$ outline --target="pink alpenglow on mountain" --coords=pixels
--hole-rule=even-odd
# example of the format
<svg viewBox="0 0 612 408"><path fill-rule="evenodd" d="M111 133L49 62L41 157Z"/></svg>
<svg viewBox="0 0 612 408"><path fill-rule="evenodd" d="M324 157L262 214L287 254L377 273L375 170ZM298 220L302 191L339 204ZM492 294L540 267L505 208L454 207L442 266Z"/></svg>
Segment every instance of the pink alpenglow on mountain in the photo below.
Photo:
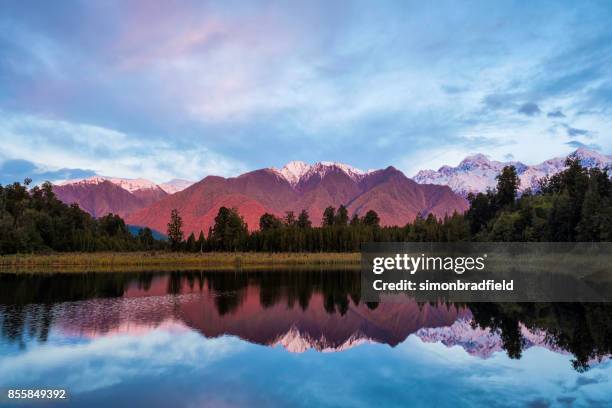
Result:
<svg viewBox="0 0 612 408"><path fill-rule="evenodd" d="M60 200L68 204L77 203L85 211L95 217L100 217L112 212L124 217L128 214L151 204L168 195L165 191L151 181L144 179L135 179L115 178L99 176L94 176L86 179L70 180L54 185L54 192Z"/></svg>
<svg viewBox="0 0 612 408"><path fill-rule="evenodd" d="M314 225L320 225L324 209L328 206L346 205L350 215L355 214L362 215L369 210L377 211L383 225L403 225L421 215L433 214L439 217L456 212L464 212L467 208L467 201L445 186L431 185L421 185L408 178L400 171L392 167L366 172L341 163L322 162L311 165L301 162L292 162L280 169L270 168L257 170L230 178L209 176L185 189L162 199L147 207L129 214L127 220L130 224L148 226L159 231L165 231L171 210L176 208L183 217L185 233L205 231L214 224L214 219L221 206L237 208L251 230L258 229L260 215L267 212L282 216L287 211L293 211L297 214L303 209L307 210Z"/></svg>
<svg viewBox="0 0 612 408"><path fill-rule="evenodd" d="M520 162L502 162L490 160L483 154L478 154L466 157L457 167L443 166L436 171L432 170L423 170L418 172L413 179L419 183L428 184L447 185L457 193L465 196L469 193L483 192L496 186L496 177L506 165L514 165L520 180L520 191L530 188L537 191L539 180L546 176L551 176L564 170L566 158L571 156L578 158L583 166L590 168L594 167L603 168L612 166L612 156L607 156L585 148L579 148L568 156L550 159L539 164L531 166L526 165Z"/></svg>
<svg viewBox="0 0 612 408"><path fill-rule="evenodd" d="M181 191L194 183L192 181L176 179L158 185L152 181L142 178L134 179L98 176L88 178L64 181L54 185L54 191L60 200L68 204L77 203L85 211L95 217L100 217L110 213L118 214L123 217L133 212L146 207L169 195Z"/></svg>
<svg viewBox="0 0 612 408"><path fill-rule="evenodd" d="M174 179L167 182L159 184L159 187L169 194L173 194L177 192L181 191L195 183L192 181L181 179Z"/></svg>

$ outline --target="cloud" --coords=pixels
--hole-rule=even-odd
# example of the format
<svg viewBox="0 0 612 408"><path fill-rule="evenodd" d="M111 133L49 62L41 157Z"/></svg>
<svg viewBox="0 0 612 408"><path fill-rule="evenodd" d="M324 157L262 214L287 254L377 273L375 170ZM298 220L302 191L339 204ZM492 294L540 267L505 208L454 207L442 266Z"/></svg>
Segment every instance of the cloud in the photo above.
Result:
<svg viewBox="0 0 612 408"><path fill-rule="evenodd" d="M533 116L538 115L542 112L537 104L532 102L527 102L529 103L525 103L519 107L518 112L525 115L529 116Z"/></svg>
<svg viewBox="0 0 612 408"><path fill-rule="evenodd" d="M116 130L93 125L37 117L28 115L12 114L0 111L0 142L5 148L3 154L7 159L22 160L9 163L21 171L16 174L33 171L49 176L61 176L101 174L101 175L133 178L144 177L160 183L176 177L187 179L198 179L210 174L227 176L239 174L245 170L244 164L228 158L199 143L195 140L183 145L178 145L170 140L139 138ZM28 162L35 163L34 168Z"/></svg>
<svg viewBox="0 0 612 408"><path fill-rule="evenodd" d="M138 2L119 9L111 3L86 2L46 5L40 13L33 13L25 2L11 2L0 16L0 105L6 113L17 112L39 123L50 121L44 130L13 123L10 134L0 134L13 159L24 159L57 169L62 167L91 169L96 172L161 179L179 177L194 179L210 172L231 176L242 170L281 164L289 159L346 161L358 167L377 168L403 161L406 150L400 146L418 146L420 156L435 147L456 158L474 145L468 135L486 134L493 144L482 144L482 149L501 158L505 152L496 147L515 141L512 152L519 160L541 161L565 149L564 139L547 139L543 149L534 150L529 142L544 135L549 124L543 114L559 107L569 116L581 111L596 112L579 124L590 130L593 141L608 149L605 138L612 130L606 114L611 104L612 50L608 25L611 9L591 4L568 8L552 3L539 5L527 11L508 2L492 10L481 7L465 10L445 6L388 4L377 8L318 1L291 4L182 2L148 7Z"/></svg>
<svg viewBox="0 0 612 408"><path fill-rule="evenodd" d="M564 143L567 145L575 149L582 148L586 148L592 150L601 150L601 146L600 146L596 144L587 144L577 141L571 141Z"/></svg>
<svg viewBox="0 0 612 408"><path fill-rule="evenodd" d="M0 161L0 184L8 184L17 181L21 182L27 177L31 178L34 184L38 184L45 181L50 181L89 177L97 174L93 171L88 169L70 168L49 169L29 161L21 159L8 159L10 160Z"/></svg>
<svg viewBox="0 0 612 408"><path fill-rule="evenodd" d="M515 96L510 94L504 94L497 93L493 94L486 95L481 102L488 108L493 110L498 109L507 108L513 106Z"/></svg>
<svg viewBox="0 0 612 408"><path fill-rule="evenodd" d="M552 111L547 113L547 117L552 118L564 118L567 116L560 110L555 110L557 111Z"/></svg>
<svg viewBox="0 0 612 408"><path fill-rule="evenodd" d="M513 154L509 153L505 155L504 154L504 159L508 161L510 161L514 160L515 156Z"/></svg>
<svg viewBox="0 0 612 408"><path fill-rule="evenodd" d="M567 134L569 137L590 136L591 132L585 129L581 129L572 127L566 124L564 124Z"/></svg>

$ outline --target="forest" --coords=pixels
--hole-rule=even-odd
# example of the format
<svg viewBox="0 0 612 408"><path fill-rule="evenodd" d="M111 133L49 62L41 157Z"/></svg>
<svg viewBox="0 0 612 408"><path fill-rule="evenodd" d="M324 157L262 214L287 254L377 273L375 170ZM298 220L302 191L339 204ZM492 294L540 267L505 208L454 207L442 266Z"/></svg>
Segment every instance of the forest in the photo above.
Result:
<svg viewBox="0 0 612 408"><path fill-rule="evenodd" d="M578 160L569 158L563 172L541 180L537 191L525 190L519 194L520 183L514 166L505 167L497 178L497 187L484 193L470 194L468 198L470 206L465 214L452 214L440 219L430 214L426 217L419 217L403 226L381 226L378 214L371 210L362 215L350 217L345 206L325 208L321 226L313 226L308 213L304 209L298 214L289 211L282 217L267 213L261 216L258 230L250 232L244 220L236 209L220 207L213 226L207 231L185 237L180 213L176 209L171 212L166 234L168 240L157 240L150 228L140 228L134 234L119 216L111 214L95 219L75 205L66 205L55 197L50 182L29 188L30 180L0 187L0 254L55 251L68 252L167 250L197 252L226 251L306 252L334 252L359 251L362 244L368 242L446 242L467 241L510 242L579 242L610 241L612 237L612 182L607 170L583 167Z"/></svg>

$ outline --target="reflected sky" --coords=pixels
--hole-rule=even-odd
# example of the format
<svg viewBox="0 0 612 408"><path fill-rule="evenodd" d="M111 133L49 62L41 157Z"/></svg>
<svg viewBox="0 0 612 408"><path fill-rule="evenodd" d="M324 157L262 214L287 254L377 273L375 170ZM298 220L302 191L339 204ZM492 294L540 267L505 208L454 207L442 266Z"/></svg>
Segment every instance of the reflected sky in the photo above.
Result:
<svg viewBox="0 0 612 408"><path fill-rule="evenodd" d="M209 338L176 322L165 322L159 327L148 330L134 325L133 335L129 330L93 338L66 335L54 329L45 344L35 344L21 352L9 352L0 358L0 385L5 386L49 386L66 387L74 394L67 406L129 406L139 405L154 406L395 406L453 407L485 404L489 406L585 406L610 404L612 365L609 360L598 364L584 374L570 369L570 356L540 347L528 348L520 360L509 359L505 353L497 352L487 359L472 356L459 346L448 347L440 343L426 343L413 334L396 347L379 344L366 344L338 353L322 353L312 350L301 353L290 353L282 347L269 347L253 344L233 336Z"/></svg>

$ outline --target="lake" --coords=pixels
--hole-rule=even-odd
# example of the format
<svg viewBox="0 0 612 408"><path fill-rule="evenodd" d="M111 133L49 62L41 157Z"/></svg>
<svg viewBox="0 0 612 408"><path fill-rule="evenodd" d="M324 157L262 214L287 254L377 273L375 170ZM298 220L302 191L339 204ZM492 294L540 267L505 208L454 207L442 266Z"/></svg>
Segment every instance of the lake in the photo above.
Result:
<svg viewBox="0 0 612 408"><path fill-rule="evenodd" d="M360 299L360 276L354 271L294 270L290 271L101 272L93 273L0 274L0 389L65 388L70 398L52 405L70 407L330 406L411 406L415 407L524 406L612 406L612 304L528 304L492 303L458 304L403 302L364 303ZM3 406L29 406L4 399ZM29 405L45 406L41 401Z"/></svg>

